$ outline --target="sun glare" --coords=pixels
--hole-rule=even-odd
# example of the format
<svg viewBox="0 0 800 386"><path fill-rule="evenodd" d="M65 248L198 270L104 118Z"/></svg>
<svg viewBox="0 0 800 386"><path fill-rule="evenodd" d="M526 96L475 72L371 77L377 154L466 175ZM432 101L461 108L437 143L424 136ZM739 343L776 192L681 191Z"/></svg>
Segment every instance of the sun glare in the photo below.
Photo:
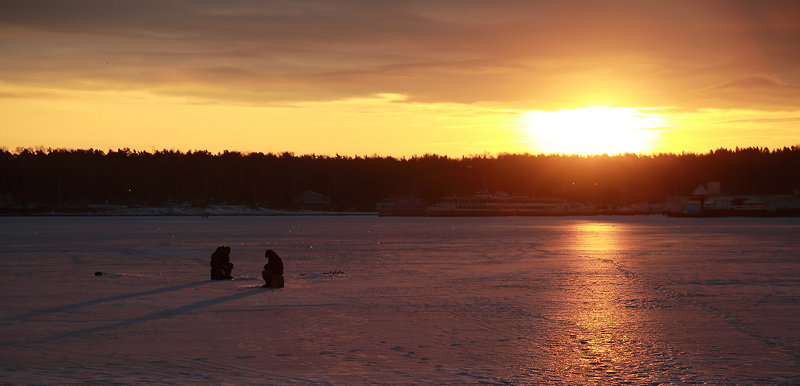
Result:
<svg viewBox="0 0 800 386"><path fill-rule="evenodd" d="M594 154L645 153L652 151L660 131L654 129L667 126L665 119L647 109L597 106L583 108L552 111L530 111L522 114L521 123L523 129L529 137L533 150L542 153L556 153L585 155Z"/></svg>

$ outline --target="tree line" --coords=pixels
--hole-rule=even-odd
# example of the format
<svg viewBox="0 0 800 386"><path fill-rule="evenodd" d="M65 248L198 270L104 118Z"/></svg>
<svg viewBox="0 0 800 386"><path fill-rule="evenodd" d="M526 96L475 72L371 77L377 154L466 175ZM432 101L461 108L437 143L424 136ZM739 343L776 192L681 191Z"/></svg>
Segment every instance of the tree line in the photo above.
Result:
<svg viewBox="0 0 800 386"><path fill-rule="evenodd" d="M430 154L406 158L374 156L361 157L226 152L215 154L205 151L165 151L145 152L127 149L109 150L21 149L16 151L0 150L0 201L4 207L25 208L43 207L73 208L96 204L156 206L184 203L201 206L215 204L242 204L272 208L292 208L295 195L308 189L329 196L334 210L374 210L376 202L391 196L412 195L428 203L449 195L469 195L478 191L503 192L518 195L559 198L575 202L607 204L648 203L664 202L671 195L688 195L697 185L712 181L719 181L725 194L787 194L800 191L800 146L770 150L765 148L719 149L706 154L606 155L593 156L506 154L452 158Z"/></svg>

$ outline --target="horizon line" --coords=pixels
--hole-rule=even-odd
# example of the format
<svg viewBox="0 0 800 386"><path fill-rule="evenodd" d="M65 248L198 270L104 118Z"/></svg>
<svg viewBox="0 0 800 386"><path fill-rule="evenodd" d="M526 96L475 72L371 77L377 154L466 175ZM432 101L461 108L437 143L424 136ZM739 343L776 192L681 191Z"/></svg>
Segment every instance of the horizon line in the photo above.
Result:
<svg viewBox="0 0 800 386"><path fill-rule="evenodd" d="M215 153L206 149L194 149L186 150L170 148L143 150L125 147L121 148L104 150L92 147L84 148L54 147L35 146L31 147L18 147L12 151L4 146L0 146L0 152L8 153L16 156L25 153L40 153L49 154L59 152L101 152L104 156L112 153L149 154L171 153L188 154L206 153L212 156L219 156L227 154L238 154L243 156L258 155L268 155L280 156L326 158L383 158L410 159L430 157L453 159L498 158L502 156L542 156L581 157L585 158L598 157L637 156L702 155L713 154L717 152L738 152L744 150L757 150L761 152L771 153L782 150L796 151L800 150L800 143L772 148L756 146L738 147L732 148L720 147L700 153L689 151L683 151L679 153L671 152L642 152L596 153L588 154L566 153L499 152L495 153L488 152L457 156L452 156L434 153L415 154L402 156L374 154L327 154L307 153L301 154L290 151L271 152L231 150L226 149Z"/></svg>

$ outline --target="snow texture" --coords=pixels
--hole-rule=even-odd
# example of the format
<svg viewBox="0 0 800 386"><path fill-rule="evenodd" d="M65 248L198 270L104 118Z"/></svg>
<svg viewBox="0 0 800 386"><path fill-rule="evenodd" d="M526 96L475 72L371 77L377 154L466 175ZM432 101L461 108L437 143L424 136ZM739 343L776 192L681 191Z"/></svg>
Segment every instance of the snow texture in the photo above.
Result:
<svg viewBox="0 0 800 386"><path fill-rule="evenodd" d="M0 294L0 383L228 383L235 384L562 383L800 383L800 218L675 219L658 216L565 218L411 218L284 216L268 217L0 217ZM274 249L285 260L285 289L261 289L265 248ZM230 246L234 281L209 281L209 255L220 245Z"/></svg>

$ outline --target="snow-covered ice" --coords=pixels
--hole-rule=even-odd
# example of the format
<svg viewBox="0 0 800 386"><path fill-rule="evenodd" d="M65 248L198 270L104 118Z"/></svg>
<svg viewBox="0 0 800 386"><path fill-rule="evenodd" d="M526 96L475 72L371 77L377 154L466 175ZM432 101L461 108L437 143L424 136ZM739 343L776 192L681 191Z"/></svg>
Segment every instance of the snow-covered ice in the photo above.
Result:
<svg viewBox="0 0 800 386"><path fill-rule="evenodd" d="M0 283L2 302L0 313L0 383L225 383L240 384L487 383L591 382L626 383L800 383L800 218L676 219L656 216L565 218L404 218L303 216L297 217L0 217ZM261 289L260 273L267 247L284 257L286 283L284 289ZM230 245L235 281L209 281L209 257L218 245Z"/></svg>

